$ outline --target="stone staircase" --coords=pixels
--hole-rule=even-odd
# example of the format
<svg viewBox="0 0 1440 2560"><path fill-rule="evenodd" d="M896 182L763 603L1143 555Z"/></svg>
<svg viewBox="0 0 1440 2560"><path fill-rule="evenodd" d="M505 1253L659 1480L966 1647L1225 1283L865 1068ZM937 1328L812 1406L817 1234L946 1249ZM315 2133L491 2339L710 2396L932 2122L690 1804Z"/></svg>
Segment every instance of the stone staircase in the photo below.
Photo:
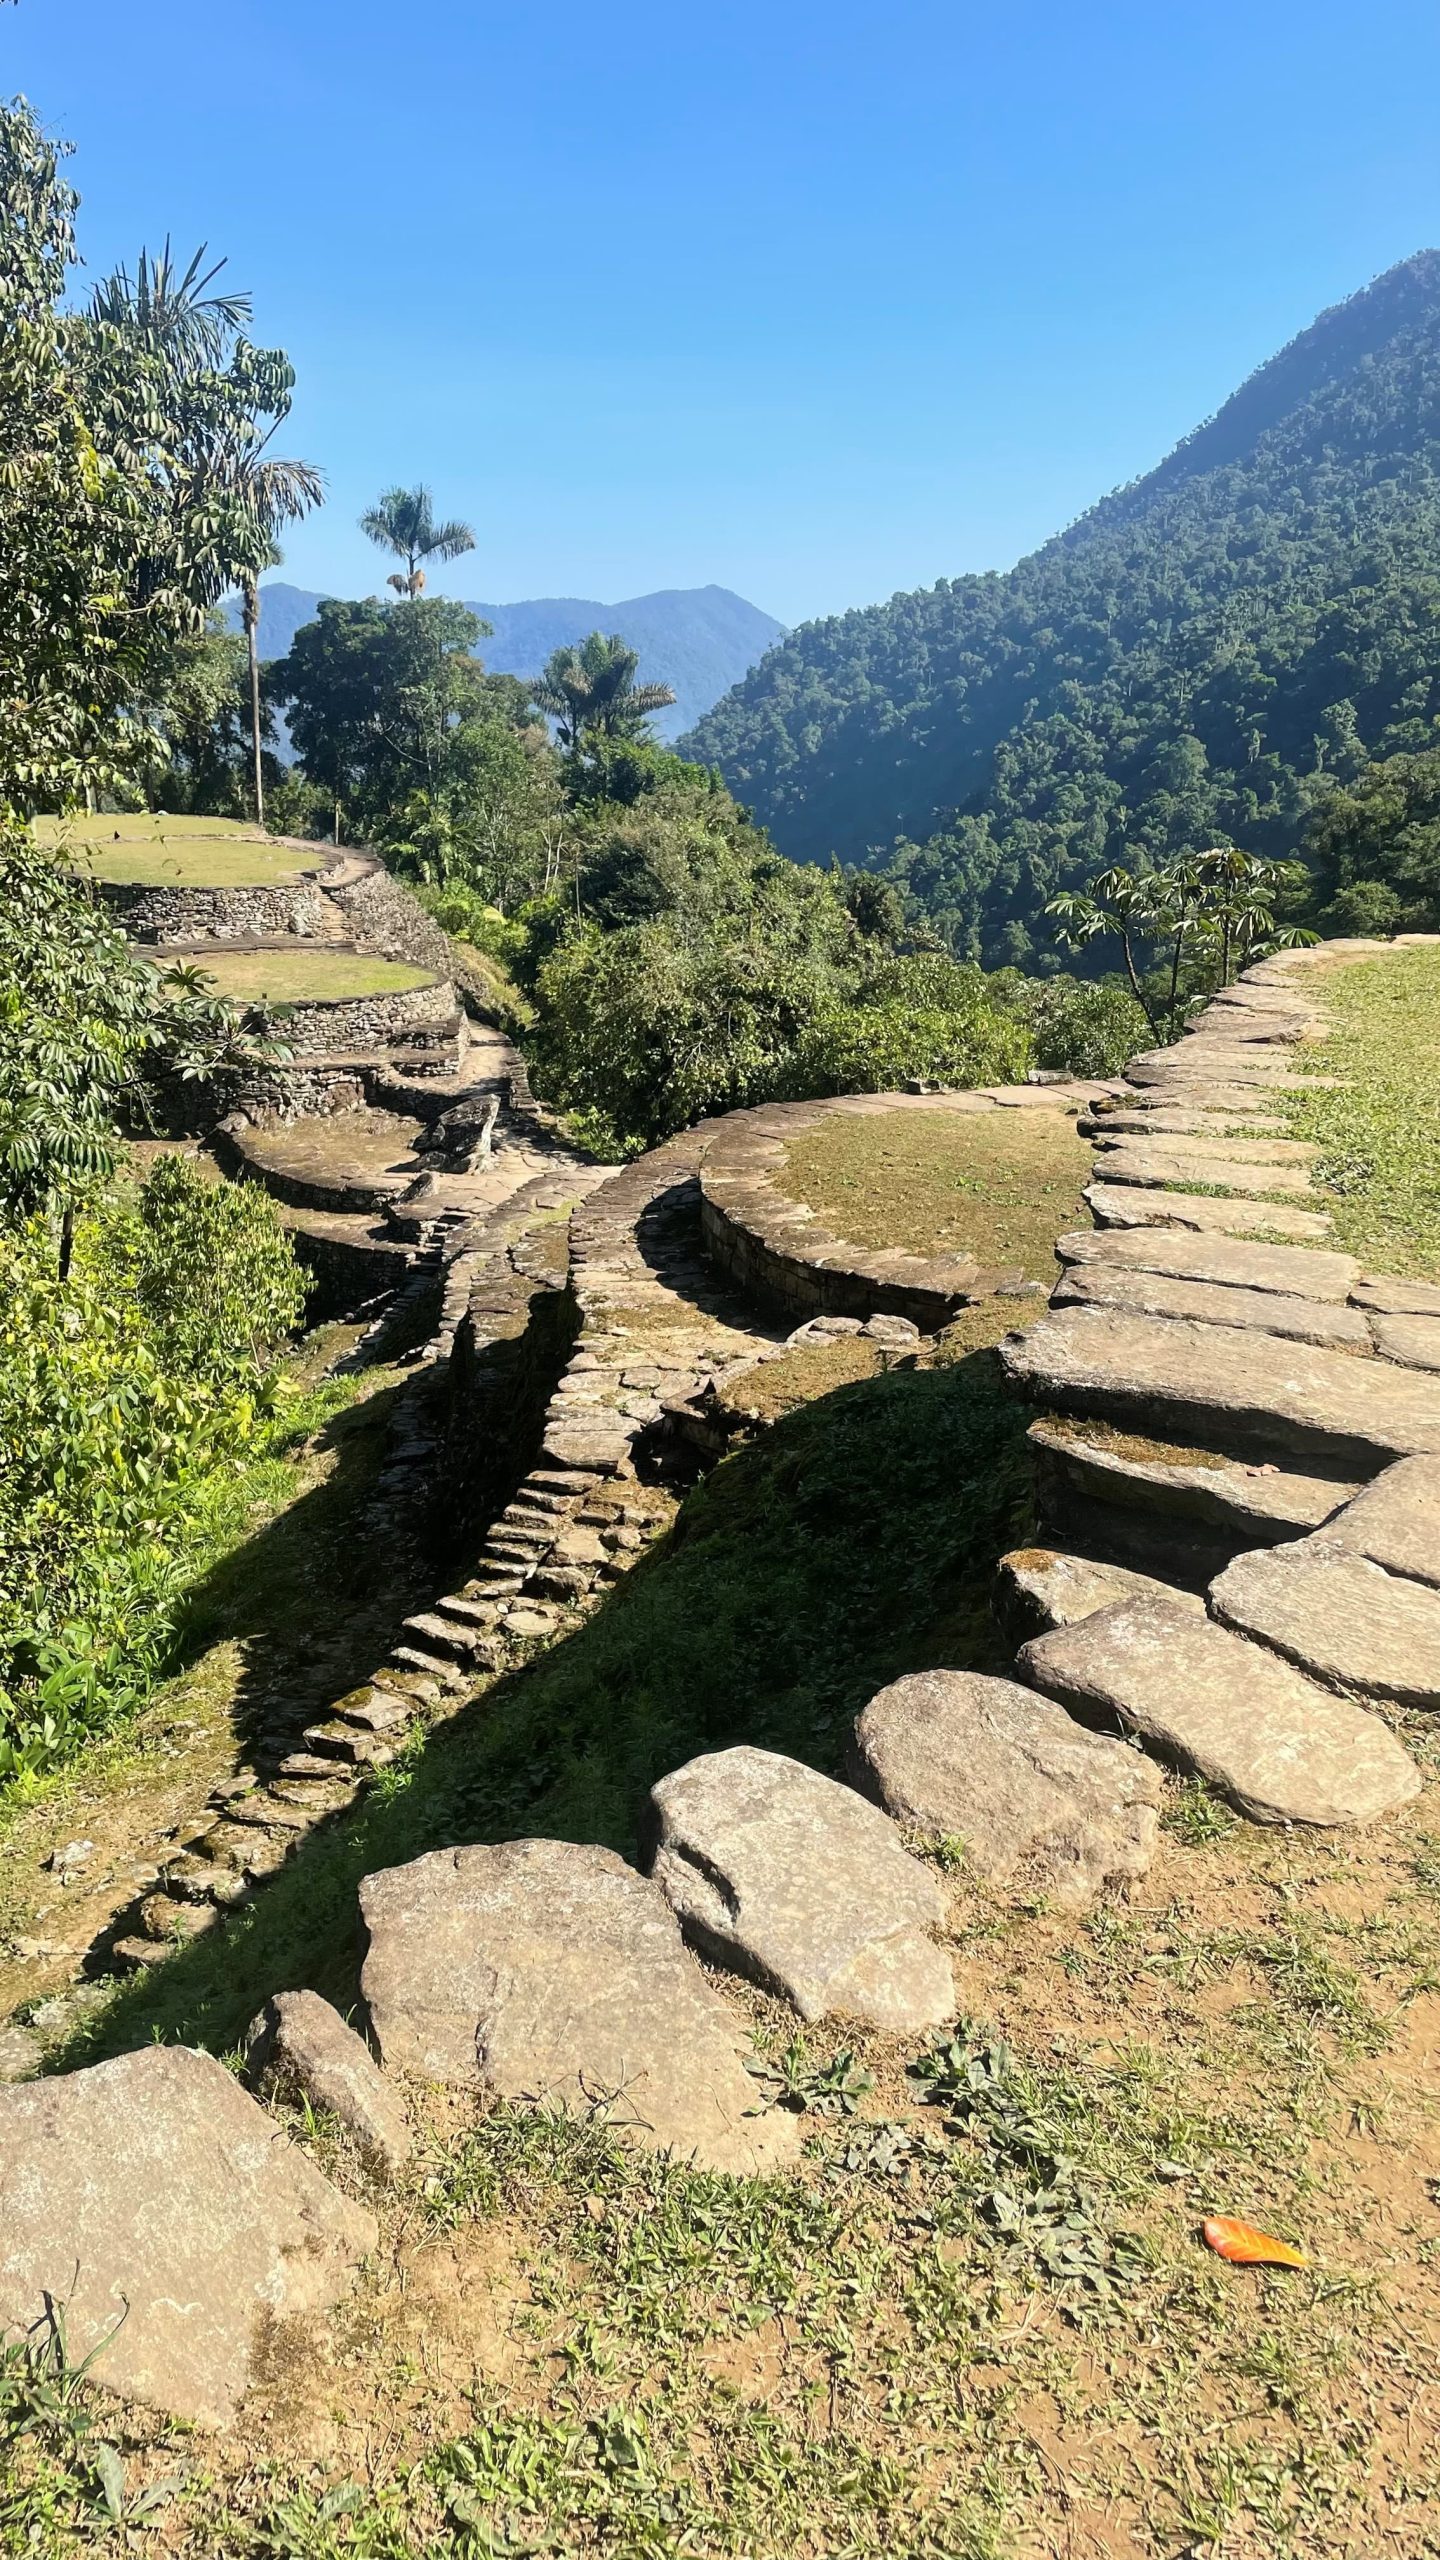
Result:
<svg viewBox="0 0 1440 2560"><path fill-rule="evenodd" d="M1059 1239L1060 1276L1046 1318L1001 1347L1010 1383L1042 1412L1032 1428L1045 1548L1005 1560L999 1605L1008 1625L1031 1630L1018 1655L1022 1675L1086 1720L1116 1724L1171 1761L1202 1773L1254 1819L1335 1824L1368 1821L1413 1797L1420 1777L1380 1709L1440 1704L1440 1288L1369 1274L1330 1241L1331 1221L1309 1175L1316 1151L1282 1136L1276 1096L1306 1079L1305 1045L1324 1032L1324 970L1389 945L1330 945L1271 958L1210 1004L1181 1044L1131 1062L1124 1092L1088 1118L1098 1169L1087 1196L1098 1230Z"/></svg>

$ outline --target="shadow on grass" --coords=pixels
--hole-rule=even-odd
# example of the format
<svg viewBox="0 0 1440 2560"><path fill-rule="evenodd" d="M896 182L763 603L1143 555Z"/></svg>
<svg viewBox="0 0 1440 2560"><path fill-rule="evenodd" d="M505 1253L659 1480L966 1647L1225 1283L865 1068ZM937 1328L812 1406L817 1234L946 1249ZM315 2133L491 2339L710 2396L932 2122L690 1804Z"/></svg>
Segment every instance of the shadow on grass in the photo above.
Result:
<svg viewBox="0 0 1440 2560"><path fill-rule="evenodd" d="M1028 1534L1030 1493L1024 1412L1007 1400L991 1350L934 1369L897 1371L844 1389L790 1416L722 1464L686 1501L671 1533L572 1637L479 1694L346 1816L316 1830L247 1910L124 1989L64 2059L71 2064L163 2036L228 2048L271 1991L308 1984L346 2007L355 2000L361 1952L355 1889L363 1875L442 1845L536 1833L633 1850L637 1813L653 1780L697 1752L751 1740L839 1773L854 1715L878 1686L902 1673L943 1664L1002 1669L1006 1659L988 1612L995 1559Z"/></svg>

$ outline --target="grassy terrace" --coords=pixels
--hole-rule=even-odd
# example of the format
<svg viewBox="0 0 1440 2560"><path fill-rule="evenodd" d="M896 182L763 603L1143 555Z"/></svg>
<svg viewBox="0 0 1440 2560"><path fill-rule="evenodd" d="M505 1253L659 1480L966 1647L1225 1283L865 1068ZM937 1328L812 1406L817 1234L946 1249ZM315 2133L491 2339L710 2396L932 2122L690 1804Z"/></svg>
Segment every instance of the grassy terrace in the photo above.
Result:
<svg viewBox="0 0 1440 2560"><path fill-rule="evenodd" d="M256 950L209 946L191 955L214 981L219 994L237 1002L301 1003L328 1002L416 988L435 983L433 973L417 966L372 955L297 941L293 946Z"/></svg>
<svg viewBox="0 0 1440 2560"><path fill-rule="evenodd" d="M1053 1278L1056 1235L1088 1220L1080 1196L1093 1171L1091 1149L1076 1133L1074 1121L1058 1109L1020 1108L949 1114L939 1112L826 1118L790 1143L780 1186L792 1198L809 1206L844 1241L867 1247L899 1247L919 1254L970 1253L983 1265L1019 1266L1033 1278Z"/></svg>
<svg viewBox="0 0 1440 2560"><path fill-rule="evenodd" d="M72 852L79 867L101 882L145 886L190 885L212 887L254 886L289 879L324 858L322 846L304 855L242 822L212 817L179 817L141 812L66 819L40 818L33 823L40 842Z"/></svg>
<svg viewBox="0 0 1440 2560"><path fill-rule="evenodd" d="M1306 1067L1344 1077L1345 1087L1286 1098L1292 1134L1318 1141L1323 1150L1314 1177L1327 1192L1338 1241L1378 1271L1440 1281L1440 947L1400 948L1382 958L1328 967L1319 985L1335 1028L1322 1048L1306 1051Z"/></svg>

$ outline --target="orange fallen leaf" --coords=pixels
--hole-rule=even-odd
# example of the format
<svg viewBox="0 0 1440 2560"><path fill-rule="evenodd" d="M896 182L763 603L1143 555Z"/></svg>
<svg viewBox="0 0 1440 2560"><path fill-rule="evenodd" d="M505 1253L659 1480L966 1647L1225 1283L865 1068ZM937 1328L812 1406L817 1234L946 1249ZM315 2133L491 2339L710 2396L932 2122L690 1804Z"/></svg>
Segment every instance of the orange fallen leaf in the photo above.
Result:
<svg viewBox="0 0 1440 2560"><path fill-rule="evenodd" d="M1213 2251L1228 2262L1238 2264L1264 2264L1303 2268L1310 2263L1304 2252L1241 2220L1223 2216L1205 2218L1202 2227L1204 2239Z"/></svg>

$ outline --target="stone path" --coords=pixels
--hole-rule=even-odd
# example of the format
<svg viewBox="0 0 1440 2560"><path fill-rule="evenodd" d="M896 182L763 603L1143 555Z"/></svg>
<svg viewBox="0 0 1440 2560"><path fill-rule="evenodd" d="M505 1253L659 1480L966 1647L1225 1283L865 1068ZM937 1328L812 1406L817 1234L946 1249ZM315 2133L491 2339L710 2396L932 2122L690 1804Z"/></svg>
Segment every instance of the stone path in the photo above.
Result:
<svg viewBox="0 0 1440 2560"><path fill-rule="evenodd" d="M1329 1221L1312 1188L1313 1153L1276 1135L1275 1093L1305 1080L1304 1044L1324 1032L1324 972L1339 957L1377 957L1392 946L1353 944L1273 957L1212 1003L1181 1044L1131 1062L1124 1092L1088 1116L1100 1178L1089 1194L1098 1231L1059 1239L1062 1270L1046 1319L1001 1348L1010 1381L1043 1412L1033 1428L1043 1515L1058 1545L1006 1560L1001 1597L1014 1623L1042 1622L1019 1654L1023 1673L1080 1715L1135 1735L1164 1756L1206 1776L1254 1819L1330 1824L1371 1821L1415 1794L1419 1775L1378 1709L1440 1707L1440 1290L1369 1273L1326 1242ZM1206 1194L1185 1192L1201 1171Z"/></svg>

